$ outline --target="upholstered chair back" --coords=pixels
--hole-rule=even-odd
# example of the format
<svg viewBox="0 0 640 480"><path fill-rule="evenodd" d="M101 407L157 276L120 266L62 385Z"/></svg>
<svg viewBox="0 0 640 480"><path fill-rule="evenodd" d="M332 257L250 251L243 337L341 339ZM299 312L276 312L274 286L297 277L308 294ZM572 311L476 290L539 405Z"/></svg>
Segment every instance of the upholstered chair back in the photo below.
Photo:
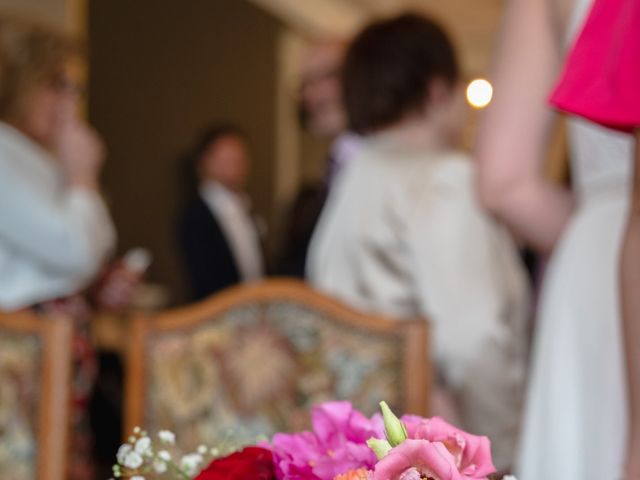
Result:
<svg viewBox="0 0 640 480"><path fill-rule="evenodd" d="M0 478L15 480L65 480L69 426L69 412L72 360L72 321L67 318L54 318L40 317L30 313L0 313Z"/></svg>
<svg viewBox="0 0 640 480"><path fill-rule="evenodd" d="M377 411L379 400L385 400L399 412L426 413L430 374L427 351L427 323L423 320L397 320L359 313L317 293L302 283L285 280L272 280L260 284L236 288L194 305L153 316L136 318L129 341L126 414L127 431L138 425L153 433L166 428L179 435L182 447L193 448L200 444L249 443L278 431L296 431L308 427L310 406L332 399L347 399L368 415Z"/></svg>

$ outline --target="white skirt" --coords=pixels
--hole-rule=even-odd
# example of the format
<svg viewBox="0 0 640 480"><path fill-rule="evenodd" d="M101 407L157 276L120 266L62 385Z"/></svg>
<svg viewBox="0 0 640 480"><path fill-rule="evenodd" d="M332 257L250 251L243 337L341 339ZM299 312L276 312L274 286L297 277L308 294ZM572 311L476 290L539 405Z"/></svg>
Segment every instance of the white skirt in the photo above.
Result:
<svg viewBox="0 0 640 480"><path fill-rule="evenodd" d="M519 480L597 480L621 478L627 423L625 375L618 286L618 260L626 216L626 201L621 191L600 195L587 201L576 214L554 254L548 270L542 294L534 344L531 374L516 473Z"/></svg>

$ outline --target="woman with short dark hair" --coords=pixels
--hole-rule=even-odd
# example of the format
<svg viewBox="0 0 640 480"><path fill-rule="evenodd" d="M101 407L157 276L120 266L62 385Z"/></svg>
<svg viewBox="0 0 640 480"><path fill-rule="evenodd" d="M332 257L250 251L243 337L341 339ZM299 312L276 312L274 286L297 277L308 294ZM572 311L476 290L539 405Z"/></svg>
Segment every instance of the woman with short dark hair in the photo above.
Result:
<svg viewBox="0 0 640 480"><path fill-rule="evenodd" d="M96 375L96 360L89 336L90 306L82 293L95 278L115 245L115 231L108 211L99 192L99 179L104 153L100 139L78 114L80 94L79 71L81 61L77 44L61 32L18 18L0 16L0 311L32 309L54 316L62 314L75 320L72 446L67 478L74 480L93 478L91 432L86 408ZM28 430L13 452L15 458L24 458L30 466L34 465Z"/></svg>
<svg viewBox="0 0 640 480"><path fill-rule="evenodd" d="M390 127L412 114L418 114L426 107L425 102L429 94L429 85L436 81L453 90L459 82L459 74L455 51L445 32L435 23L416 15L405 15L394 20L372 25L360 34L349 48L343 69L343 83L344 101L348 114L349 129L360 134L369 134Z"/></svg>
<svg viewBox="0 0 640 480"><path fill-rule="evenodd" d="M464 102L454 50L445 32L435 22L416 15L405 15L368 26L350 45L344 68L344 98L351 128L365 136L362 152L345 168L330 195L312 242L309 267L313 285L360 309L402 318L422 316L432 322L432 351L439 379L433 404L435 412L458 416L466 429L491 437L498 469L510 466L519 423L525 368L528 293L524 272L511 238L483 212L474 194L474 168L467 155L454 148L461 129ZM444 392L449 404L438 403Z"/></svg>

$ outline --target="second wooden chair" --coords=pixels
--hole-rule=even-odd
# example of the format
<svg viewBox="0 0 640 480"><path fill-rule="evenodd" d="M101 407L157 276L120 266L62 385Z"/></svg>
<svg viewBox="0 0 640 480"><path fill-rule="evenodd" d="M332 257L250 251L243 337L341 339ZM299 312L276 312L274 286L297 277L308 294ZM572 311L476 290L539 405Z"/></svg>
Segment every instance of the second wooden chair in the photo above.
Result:
<svg viewBox="0 0 640 480"><path fill-rule="evenodd" d="M269 435L277 431L293 431L307 427L310 407L321 402L334 399L347 399L368 415L377 410L379 400L385 400L399 412L426 414L430 375L427 351L427 322L418 319L401 321L359 313L315 292L302 283L285 280L272 280L260 284L235 288L198 304L153 316L136 318L129 341L126 393L126 429L140 426L152 433L162 429L173 430L180 438L181 446L188 449L203 443L216 444L228 440L234 443L252 442L260 435Z"/></svg>

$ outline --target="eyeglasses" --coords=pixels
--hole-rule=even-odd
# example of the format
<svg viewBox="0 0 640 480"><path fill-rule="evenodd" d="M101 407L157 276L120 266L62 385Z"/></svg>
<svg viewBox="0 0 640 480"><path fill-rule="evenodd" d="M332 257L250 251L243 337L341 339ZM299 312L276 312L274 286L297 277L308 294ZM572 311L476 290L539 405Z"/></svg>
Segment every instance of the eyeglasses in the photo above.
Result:
<svg viewBox="0 0 640 480"><path fill-rule="evenodd" d="M65 76L60 75L53 78L50 82L50 86L56 93L80 96L84 95L84 89L82 85Z"/></svg>

